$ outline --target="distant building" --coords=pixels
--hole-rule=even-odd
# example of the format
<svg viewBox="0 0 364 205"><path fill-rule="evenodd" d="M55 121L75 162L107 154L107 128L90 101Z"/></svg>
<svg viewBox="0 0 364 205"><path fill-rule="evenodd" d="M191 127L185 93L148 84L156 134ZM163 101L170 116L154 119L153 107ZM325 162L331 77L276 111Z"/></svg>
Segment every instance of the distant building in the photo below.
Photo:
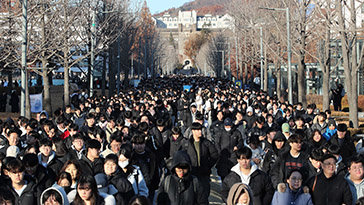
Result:
<svg viewBox="0 0 364 205"><path fill-rule="evenodd" d="M166 41L170 41L171 36L172 36L177 46L177 54L179 58L180 63L182 63L188 58L184 54L184 47L185 43L191 34L195 32L198 32L204 29L208 29L212 32L217 32L227 30L233 30L234 26L234 21L233 17L228 14L222 15L215 15L207 14L202 16L198 16L197 11L194 10L190 11L179 11L177 16L173 16L167 13L161 16L154 16L153 19L158 30L162 38Z"/></svg>
<svg viewBox="0 0 364 205"><path fill-rule="evenodd" d="M162 16L158 17L154 17L158 29L178 29L180 25L185 28L193 28L196 30L200 30L205 28L208 29L232 29L234 25L232 17L228 14L220 16L218 15L214 16L210 14L207 14L203 16L198 16L196 10L190 11L179 11L177 16L172 16L167 13Z"/></svg>

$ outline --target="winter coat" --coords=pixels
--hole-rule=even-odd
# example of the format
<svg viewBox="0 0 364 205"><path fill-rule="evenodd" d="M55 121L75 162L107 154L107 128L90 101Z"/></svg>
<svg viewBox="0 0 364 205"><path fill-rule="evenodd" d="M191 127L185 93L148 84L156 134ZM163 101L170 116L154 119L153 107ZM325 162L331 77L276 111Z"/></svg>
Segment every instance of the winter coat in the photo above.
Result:
<svg viewBox="0 0 364 205"><path fill-rule="evenodd" d="M43 199L44 200L46 200L42 198L44 198L44 194L48 191L50 190L54 190L59 193L62 199L62 203L60 204L65 205L69 205L69 203L66 192L64 190L62 187L56 184L53 185L53 186L46 189L45 189L41 195L39 202L39 204L44 205Z"/></svg>
<svg viewBox="0 0 364 205"><path fill-rule="evenodd" d="M128 203L130 199L134 196L134 192L132 184L130 183L123 172L119 169L112 175L111 176L107 176L109 186L110 185L112 185L117 189L118 193L114 195L117 203L119 205L124 205Z"/></svg>
<svg viewBox="0 0 364 205"><path fill-rule="evenodd" d="M159 178L159 173L156 156L151 152L147 148L143 154L138 154L134 152L131 158L130 163L139 167L142 172L145 181L147 185L149 190L156 190L158 187L160 176Z"/></svg>
<svg viewBox="0 0 364 205"><path fill-rule="evenodd" d="M139 167L134 165L128 165L132 167L133 171L127 177L128 181L131 183L135 194L148 197L149 191L148 187L147 186L142 173Z"/></svg>
<svg viewBox="0 0 364 205"><path fill-rule="evenodd" d="M200 167L198 164L198 157L195 149L194 142L194 138L189 139L188 142L187 147L184 148L190 157L191 159L192 171L192 175L199 177L202 176L210 176L211 173L211 169L215 164L218 158L218 152L213 144L207 139L201 136L199 144L200 148Z"/></svg>
<svg viewBox="0 0 364 205"><path fill-rule="evenodd" d="M243 146L243 142L242 137L239 131L235 129L229 130L231 131L227 131L224 129L219 132L218 132L215 137L216 138L215 145L216 149L217 149L219 154L219 158L216 165L217 170L219 175L225 177L230 171L230 170L236 163L237 158L234 152L234 147L240 148Z"/></svg>
<svg viewBox="0 0 364 205"><path fill-rule="evenodd" d="M54 173L54 174L58 176L59 173L63 166L63 163L57 159L55 154L53 150L51 153L51 154L48 159L47 164L45 167L51 169ZM38 156L39 164L43 165L42 164L42 160L41 153L38 153Z"/></svg>
<svg viewBox="0 0 364 205"><path fill-rule="evenodd" d="M280 135L276 135L273 140L271 145L272 147L272 149L268 150L268 151L265 155L262 166L262 171L263 171L269 175L270 175L271 170L273 169L273 166L276 161L281 154L282 154L284 145L283 145L281 149L278 150L276 146L275 141L279 140L283 140L286 144L286 139L284 136Z"/></svg>
<svg viewBox="0 0 364 205"><path fill-rule="evenodd" d="M253 165L251 169L249 184L248 184L252 191L253 196L252 200L254 205L269 205L271 202L274 193L274 189L271 182L270 178L267 174L260 170L253 167L257 165ZM239 164L236 164L231 170L231 172L225 178L222 184L222 188L221 193L222 199L226 202L228 195L230 189L234 184L243 182L240 176L241 175Z"/></svg>
<svg viewBox="0 0 364 205"><path fill-rule="evenodd" d="M284 192L275 191L271 205L287 205L291 204L300 205L313 205L311 198L311 195L308 193L304 193L301 187L297 192L295 192L291 190L287 184Z"/></svg>
<svg viewBox="0 0 364 205"><path fill-rule="evenodd" d="M281 156L280 155L274 164L272 169L270 175L272 179L273 186L276 188L278 184L284 182L284 181L287 177L288 173L288 168L286 165L291 156L289 151L286 151L288 152L284 152ZM299 156L296 159L297 162L294 162L296 168L299 168L302 172L304 181L305 180L307 180L308 174L308 169L309 165L308 164L308 157L306 154L301 152Z"/></svg>
<svg viewBox="0 0 364 205"><path fill-rule="evenodd" d="M364 196L364 180L362 180L359 184L355 184L350 178L350 174L348 173L345 177L345 178L349 185L352 195L353 200L353 204L360 198Z"/></svg>
<svg viewBox="0 0 364 205"><path fill-rule="evenodd" d="M167 203L165 204L176 205L201 205L209 203L203 199L202 188L197 178L190 174L191 168L191 163L190 159L188 155L185 151L179 151L174 154L171 170L171 175L166 176L159 187L157 200L160 202L162 201ZM179 178L175 172L176 167L182 164L188 165L189 169L187 174L182 177L184 178Z"/></svg>
<svg viewBox="0 0 364 205"><path fill-rule="evenodd" d="M174 140L172 135L170 135L164 144L164 148L163 149L165 153L166 154L164 154L167 167L168 168L170 169L172 165L172 157L174 154L175 153L180 150L183 150L184 146L185 148L187 143L188 145L188 140L181 135L175 140Z"/></svg>
<svg viewBox="0 0 364 205"><path fill-rule="evenodd" d="M10 183L10 185L8 185L8 187L15 200L13 201L15 202L14 205L36 205L37 203L37 194L34 190L35 186L35 183L31 181L27 181L27 186L24 190L20 196L18 195Z"/></svg>
<svg viewBox="0 0 364 205"><path fill-rule="evenodd" d="M315 205L339 205L344 204L348 205L353 204L352 196L348 182L344 178L343 176L339 176L335 175L330 178L326 178L325 174L321 173L315 177L313 177L309 180L307 184L310 189L312 200Z"/></svg>
<svg viewBox="0 0 364 205"><path fill-rule="evenodd" d="M326 129L328 125L326 121L324 121L322 127L318 122L313 124L311 127L311 132L317 129L318 130L320 131L322 135L326 132Z"/></svg>
<svg viewBox="0 0 364 205"><path fill-rule="evenodd" d="M330 144L334 144L340 147L340 149L339 153L342 157L343 158L343 162L346 164L351 157L356 154L356 150L355 145L352 139L351 138L350 133L351 132L347 131L345 136L343 139L342 143L341 144L338 138L337 133L331 137L330 141L329 142Z"/></svg>
<svg viewBox="0 0 364 205"><path fill-rule="evenodd" d="M84 155L82 155L82 157L79 161L80 166L82 169L82 173L87 175L88 174L94 176L99 173L103 173L104 169L104 159L100 157L96 159L92 162Z"/></svg>

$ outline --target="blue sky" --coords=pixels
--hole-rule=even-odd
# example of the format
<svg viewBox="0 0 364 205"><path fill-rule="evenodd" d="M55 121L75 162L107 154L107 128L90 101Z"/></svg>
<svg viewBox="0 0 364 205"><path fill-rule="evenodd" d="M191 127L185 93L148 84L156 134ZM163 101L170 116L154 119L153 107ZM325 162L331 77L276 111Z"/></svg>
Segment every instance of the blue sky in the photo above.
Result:
<svg viewBox="0 0 364 205"><path fill-rule="evenodd" d="M147 4L150 9L151 13L153 14L164 11L165 10L173 7L177 7L176 8L183 5L185 3L191 1L189 0L147 0Z"/></svg>

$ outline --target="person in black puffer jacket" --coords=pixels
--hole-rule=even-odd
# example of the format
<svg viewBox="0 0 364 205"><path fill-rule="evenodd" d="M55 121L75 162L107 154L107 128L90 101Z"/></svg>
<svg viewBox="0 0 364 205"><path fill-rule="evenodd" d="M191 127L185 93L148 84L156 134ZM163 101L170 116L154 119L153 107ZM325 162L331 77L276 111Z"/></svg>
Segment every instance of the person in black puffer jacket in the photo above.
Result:
<svg viewBox="0 0 364 205"><path fill-rule="evenodd" d="M204 200L201 193L202 189L200 184L198 180L195 176L191 175L191 161L188 155L185 151L179 151L174 154L173 158L172 169L172 174L165 177L165 178L161 183L159 187L157 200L157 204L163 205L166 204L170 205L191 204L207 205L208 201Z"/></svg>

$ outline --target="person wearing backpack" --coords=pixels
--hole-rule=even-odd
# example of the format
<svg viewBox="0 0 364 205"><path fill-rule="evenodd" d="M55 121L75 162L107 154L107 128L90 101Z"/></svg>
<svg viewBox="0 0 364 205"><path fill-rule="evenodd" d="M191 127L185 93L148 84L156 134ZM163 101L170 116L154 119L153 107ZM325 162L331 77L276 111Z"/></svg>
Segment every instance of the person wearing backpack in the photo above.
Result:
<svg viewBox="0 0 364 205"><path fill-rule="evenodd" d="M190 205L195 204L204 205L209 203L205 200L202 194L203 190L197 178L191 174L191 161L189 155L184 151L177 151L173 157L173 161L171 171L171 175L166 176L160 184L158 192L157 201L157 205Z"/></svg>

